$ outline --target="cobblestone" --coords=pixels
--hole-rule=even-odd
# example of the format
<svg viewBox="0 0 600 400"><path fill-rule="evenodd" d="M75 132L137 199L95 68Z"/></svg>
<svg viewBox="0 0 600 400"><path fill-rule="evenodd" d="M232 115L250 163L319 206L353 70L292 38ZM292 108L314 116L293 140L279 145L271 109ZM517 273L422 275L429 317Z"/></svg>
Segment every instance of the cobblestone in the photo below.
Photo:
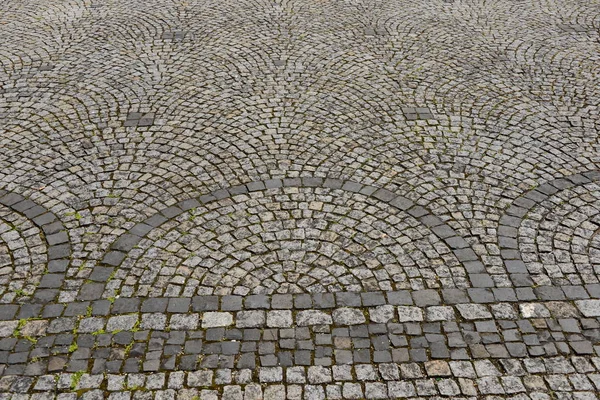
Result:
<svg viewBox="0 0 600 400"><path fill-rule="evenodd" d="M126 0L118 2L7 0L0 4L0 329L0 399L224 399L419 398L596 399L600 390L600 248L599 34L596 9L590 2L372 1L179 2Z"/></svg>

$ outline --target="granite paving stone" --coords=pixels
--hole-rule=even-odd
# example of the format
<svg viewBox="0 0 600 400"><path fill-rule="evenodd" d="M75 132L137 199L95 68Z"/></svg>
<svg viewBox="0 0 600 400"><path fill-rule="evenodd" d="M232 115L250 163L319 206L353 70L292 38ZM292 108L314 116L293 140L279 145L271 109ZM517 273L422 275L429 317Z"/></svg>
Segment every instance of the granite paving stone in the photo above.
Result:
<svg viewBox="0 0 600 400"><path fill-rule="evenodd" d="M0 340L0 398L76 400L215 399L329 399L446 398L535 400L599 398L600 380L600 65L598 6L593 2L495 1L319 1L315 0L188 2L6 0L0 4Z"/></svg>

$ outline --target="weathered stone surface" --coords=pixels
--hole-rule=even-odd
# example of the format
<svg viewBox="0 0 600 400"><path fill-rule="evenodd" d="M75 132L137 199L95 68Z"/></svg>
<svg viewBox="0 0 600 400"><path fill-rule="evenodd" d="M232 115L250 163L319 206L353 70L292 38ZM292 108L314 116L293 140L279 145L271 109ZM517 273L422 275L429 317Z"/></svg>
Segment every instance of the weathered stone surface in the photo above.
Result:
<svg viewBox="0 0 600 400"><path fill-rule="evenodd" d="M404 306L398 306L397 309L399 317L399 322L408 322L417 321L415 322L423 321L424 317L424 314L422 309L418 307Z"/></svg>
<svg viewBox="0 0 600 400"><path fill-rule="evenodd" d="M492 314L489 311L486 306L478 304L457 304L456 307L463 318L468 320L487 319L492 318Z"/></svg>
<svg viewBox="0 0 600 400"><path fill-rule="evenodd" d="M267 312L267 326L271 328L286 328L292 326L293 322L292 311L290 310L276 310Z"/></svg>
<svg viewBox="0 0 600 400"><path fill-rule="evenodd" d="M575 302L577 307L585 317L600 317L600 300L579 300Z"/></svg>
<svg viewBox="0 0 600 400"><path fill-rule="evenodd" d="M544 305L540 303L526 303L524 304L520 304L519 307L521 314L524 318L541 318L550 317L550 313L548 309Z"/></svg>
<svg viewBox="0 0 600 400"><path fill-rule="evenodd" d="M384 305L376 307L369 309L369 317L372 322L381 323L386 323L396 318L397 318L396 313L396 309L391 305Z"/></svg>
<svg viewBox="0 0 600 400"><path fill-rule="evenodd" d="M296 318L296 322L298 326L322 325L331 324L333 323L332 317L330 315L318 310L307 310L298 312Z"/></svg>
<svg viewBox="0 0 600 400"><path fill-rule="evenodd" d="M426 309L426 316L428 321L449 321L455 319L455 315L453 307L443 306L431 306Z"/></svg>
<svg viewBox="0 0 600 400"><path fill-rule="evenodd" d="M334 323L337 325L353 325L365 323L366 319L361 309L356 308L352 308L342 307L334 310L332 314Z"/></svg>
<svg viewBox="0 0 600 400"><path fill-rule="evenodd" d="M221 327L228 326L233 324L233 314L226 312L207 312L202 315L202 327L204 328Z"/></svg>
<svg viewBox="0 0 600 400"><path fill-rule="evenodd" d="M47 320L33 320L25 323L21 330L21 334L25 336L36 337L40 336L44 336L48 327L49 323Z"/></svg>
<svg viewBox="0 0 600 400"><path fill-rule="evenodd" d="M0 321L0 337L7 337L12 336L14 331L15 331L19 323L18 321Z"/></svg>
<svg viewBox="0 0 600 400"><path fill-rule="evenodd" d="M266 322L266 315L264 311L260 311L241 311L236 314L236 326L239 328L255 328L264 326Z"/></svg>
<svg viewBox="0 0 600 400"><path fill-rule="evenodd" d="M111 317L108 320L106 328L107 331L112 331L131 330L134 326L138 320L138 315L134 314L129 315L123 315Z"/></svg>

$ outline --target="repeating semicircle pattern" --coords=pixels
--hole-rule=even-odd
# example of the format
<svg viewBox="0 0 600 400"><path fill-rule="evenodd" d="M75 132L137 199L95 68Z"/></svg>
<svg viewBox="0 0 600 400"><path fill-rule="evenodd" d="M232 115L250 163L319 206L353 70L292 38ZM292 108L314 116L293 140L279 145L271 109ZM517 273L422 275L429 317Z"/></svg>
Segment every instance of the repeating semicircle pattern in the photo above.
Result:
<svg viewBox="0 0 600 400"><path fill-rule="evenodd" d="M120 400L223 399L439 399L588 400L600 398L600 7L598 0L421 0L4 0L0 2L0 399Z"/></svg>

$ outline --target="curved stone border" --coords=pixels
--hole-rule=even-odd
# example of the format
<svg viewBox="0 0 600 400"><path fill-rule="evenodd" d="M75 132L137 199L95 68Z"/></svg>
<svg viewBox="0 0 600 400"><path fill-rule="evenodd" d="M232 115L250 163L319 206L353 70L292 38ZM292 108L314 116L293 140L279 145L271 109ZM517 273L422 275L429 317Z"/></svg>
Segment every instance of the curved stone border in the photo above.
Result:
<svg viewBox="0 0 600 400"><path fill-rule="evenodd" d="M59 289L62 285L70 260L72 252L69 237L67 230L57 216L46 208L18 194L4 190L0 190L0 204L8 207L15 212L23 215L44 232L45 238L48 245L48 259L47 272L43 275L37 290L33 293L33 302L44 303L51 302L57 297Z"/></svg>
<svg viewBox="0 0 600 400"><path fill-rule="evenodd" d="M543 202L559 191L594 182L600 181L600 170L596 170L563 177L545 183L527 192L516 199L509 208L506 209L503 216L499 219L498 236L498 241L502 259L514 285L517 286L531 286L533 283L526 266L522 259L518 246L518 230L524 218L534 206Z"/></svg>
<svg viewBox="0 0 600 400"><path fill-rule="evenodd" d="M187 211L205 204L237 195L279 188L296 187L338 189L375 198L411 215L427 227L442 241L448 246L459 261L464 264L468 271L479 271L483 268L477 256L466 241L451 227L424 207L417 205L410 200L385 189L348 180L310 177L301 178L272 179L252 182L224 189L220 189L194 199L182 201L155 214L144 221L135 225L115 241L103 258L102 263L109 267L98 267L103 273L94 274L90 279L94 281L94 275L108 278L114 268L120 265L127 255L151 230L160 226L169 220L178 216ZM99 292L101 283L92 283L82 289L81 300L90 300L85 292ZM106 282L98 278L96 282Z"/></svg>

